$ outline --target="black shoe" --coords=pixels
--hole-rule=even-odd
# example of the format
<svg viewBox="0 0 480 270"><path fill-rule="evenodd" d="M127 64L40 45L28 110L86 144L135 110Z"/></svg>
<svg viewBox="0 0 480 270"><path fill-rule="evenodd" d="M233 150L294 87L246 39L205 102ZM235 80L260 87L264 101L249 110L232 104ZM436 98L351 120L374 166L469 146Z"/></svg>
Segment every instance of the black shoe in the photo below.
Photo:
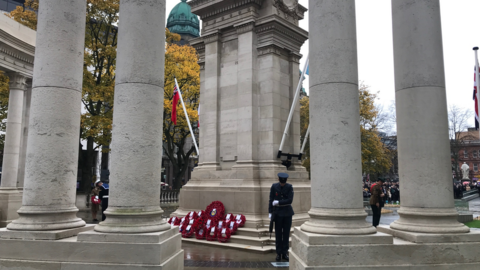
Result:
<svg viewBox="0 0 480 270"><path fill-rule="evenodd" d="M282 257L283 260L288 261L289 261L289 257L288 254L283 254Z"/></svg>
<svg viewBox="0 0 480 270"><path fill-rule="evenodd" d="M277 254L276 259L276 261L281 261L281 255L279 254Z"/></svg>
<svg viewBox="0 0 480 270"><path fill-rule="evenodd" d="M94 222L98 222L98 219L93 219Z"/></svg>

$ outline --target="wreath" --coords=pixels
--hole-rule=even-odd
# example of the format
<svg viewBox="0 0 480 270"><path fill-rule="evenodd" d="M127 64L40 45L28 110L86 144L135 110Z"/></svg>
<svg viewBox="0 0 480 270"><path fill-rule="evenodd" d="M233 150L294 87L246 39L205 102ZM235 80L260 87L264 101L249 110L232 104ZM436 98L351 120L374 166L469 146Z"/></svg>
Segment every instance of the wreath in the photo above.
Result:
<svg viewBox="0 0 480 270"><path fill-rule="evenodd" d="M204 226L204 220L201 218L197 218L194 222L193 224L194 228L199 228L200 226Z"/></svg>
<svg viewBox="0 0 480 270"><path fill-rule="evenodd" d="M189 223L190 224L186 224L186 226L183 230L182 233L182 237L185 238L189 238L193 237L195 230L194 226ZM192 222L190 223L193 223L193 220L191 220Z"/></svg>
<svg viewBox="0 0 480 270"><path fill-rule="evenodd" d="M233 221L229 221L231 222L227 224L227 225L231 232L231 234L234 234L236 232L238 228L238 224L235 221L231 220Z"/></svg>
<svg viewBox="0 0 480 270"><path fill-rule="evenodd" d="M218 230L217 234L217 238L219 242L223 243L227 242L230 238L231 236L231 232L229 228L224 228L220 230Z"/></svg>
<svg viewBox="0 0 480 270"><path fill-rule="evenodd" d="M192 211L188 213L187 216L189 219L196 219L198 217L196 212L194 211Z"/></svg>
<svg viewBox="0 0 480 270"><path fill-rule="evenodd" d="M188 223L189 220L188 217L185 217L181 218L181 219L179 223L179 226L181 226L186 223Z"/></svg>
<svg viewBox="0 0 480 270"><path fill-rule="evenodd" d="M231 222L229 221L233 221L235 217L235 215L234 215L230 213L225 216L225 221L227 224Z"/></svg>
<svg viewBox="0 0 480 270"><path fill-rule="evenodd" d="M217 231L215 226L212 226L211 228L206 231L206 240L209 241L215 241L217 237Z"/></svg>
<svg viewBox="0 0 480 270"><path fill-rule="evenodd" d="M187 226L187 223L185 222L179 225L181 226L177 227L179 228L179 233L183 234L183 232Z"/></svg>
<svg viewBox="0 0 480 270"><path fill-rule="evenodd" d="M245 225L246 219L244 215L239 214L239 216L238 214L235 218L235 220L238 225L238 227L243 227Z"/></svg>
<svg viewBox="0 0 480 270"><path fill-rule="evenodd" d="M225 221L221 220L222 221L219 221L216 227L217 227L217 230L220 230L226 227L226 225Z"/></svg>
<svg viewBox="0 0 480 270"><path fill-rule="evenodd" d="M208 231L211 227L216 227L216 223L211 219L208 219L205 223L205 227Z"/></svg>
<svg viewBox="0 0 480 270"><path fill-rule="evenodd" d="M207 230L204 225L201 225L196 228L195 235L196 239L201 240L205 239L206 234Z"/></svg>
<svg viewBox="0 0 480 270"><path fill-rule="evenodd" d="M206 208L205 213L208 216L206 217L211 219L217 223L219 221L224 219L225 211L225 209L223 203L219 201L214 201Z"/></svg>
<svg viewBox="0 0 480 270"><path fill-rule="evenodd" d="M101 201L98 196L91 196L91 201L94 205L98 205L101 204Z"/></svg>
<svg viewBox="0 0 480 270"><path fill-rule="evenodd" d="M172 226L178 226L180 223L180 219L174 216L172 217L168 220L169 225L170 223L171 225Z"/></svg>
<svg viewBox="0 0 480 270"><path fill-rule="evenodd" d="M205 211L201 210L197 212L197 219L202 219L204 222L206 218Z"/></svg>

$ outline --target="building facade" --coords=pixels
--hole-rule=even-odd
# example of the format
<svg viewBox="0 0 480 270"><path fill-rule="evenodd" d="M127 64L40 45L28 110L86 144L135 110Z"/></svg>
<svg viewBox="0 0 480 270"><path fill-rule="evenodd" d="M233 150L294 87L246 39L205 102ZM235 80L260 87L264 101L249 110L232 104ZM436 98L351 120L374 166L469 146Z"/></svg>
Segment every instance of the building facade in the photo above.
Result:
<svg viewBox="0 0 480 270"><path fill-rule="evenodd" d="M167 20L167 27L170 32L178 34L181 36L180 45L188 44L191 39L196 38L200 36L200 26L198 16L191 12L191 7L187 4L187 0L181 0L181 2L174 7L170 13Z"/></svg>
<svg viewBox="0 0 480 270"><path fill-rule="evenodd" d="M470 128L465 132L460 132L456 134L455 140L451 140L452 155L453 165L458 164L458 167L452 166L452 175L455 179L460 180L463 178L460 168L465 162L470 168L469 175L469 179L473 181L478 181L480 178L480 174L479 170L480 166L480 145L479 132L474 129L476 128Z"/></svg>
<svg viewBox="0 0 480 270"><path fill-rule="evenodd" d="M0 0L0 12L10 12L16 9L17 6L23 6L23 5L25 2L25 0Z"/></svg>

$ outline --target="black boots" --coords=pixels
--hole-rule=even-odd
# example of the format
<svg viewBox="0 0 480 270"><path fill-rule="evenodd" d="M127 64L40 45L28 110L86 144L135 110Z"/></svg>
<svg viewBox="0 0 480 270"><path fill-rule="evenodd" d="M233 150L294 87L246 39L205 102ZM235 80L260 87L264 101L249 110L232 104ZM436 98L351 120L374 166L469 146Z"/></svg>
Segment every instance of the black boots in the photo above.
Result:
<svg viewBox="0 0 480 270"><path fill-rule="evenodd" d="M283 254L282 257L282 259L288 262L289 261L289 257L288 254Z"/></svg>
<svg viewBox="0 0 480 270"><path fill-rule="evenodd" d="M281 259L281 255L279 254L277 254L276 259L276 261L280 261Z"/></svg>

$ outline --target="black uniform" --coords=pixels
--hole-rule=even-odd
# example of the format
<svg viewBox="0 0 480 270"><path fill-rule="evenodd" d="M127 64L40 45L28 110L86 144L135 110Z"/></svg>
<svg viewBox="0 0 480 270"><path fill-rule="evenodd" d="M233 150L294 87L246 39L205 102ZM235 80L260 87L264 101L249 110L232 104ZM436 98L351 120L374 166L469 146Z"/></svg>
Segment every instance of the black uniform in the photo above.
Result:
<svg viewBox="0 0 480 270"><path fill-rule="evenodd" d="M269 202L269 213L272 214L272 218L274 218L275 226L276 250L276 254L283 254L287 255L289 247L289 241L290 231L292 223L292 216L295 214L291 205L292 201L293 201L294 193L292 185L287 183L282 187L280 183L274 183L271 188ZM276 200L280 201L277 206L273 206L272 203Z"/></svg>
<svg viewBox="0 0 480 270"><path fill-rule="evenodd" d="M102 220L103 222L106 218L104 212L108 207L108 206L109 188L103 185L101 186L100 187L99 198L100 198L102 206Z"/></svg>

